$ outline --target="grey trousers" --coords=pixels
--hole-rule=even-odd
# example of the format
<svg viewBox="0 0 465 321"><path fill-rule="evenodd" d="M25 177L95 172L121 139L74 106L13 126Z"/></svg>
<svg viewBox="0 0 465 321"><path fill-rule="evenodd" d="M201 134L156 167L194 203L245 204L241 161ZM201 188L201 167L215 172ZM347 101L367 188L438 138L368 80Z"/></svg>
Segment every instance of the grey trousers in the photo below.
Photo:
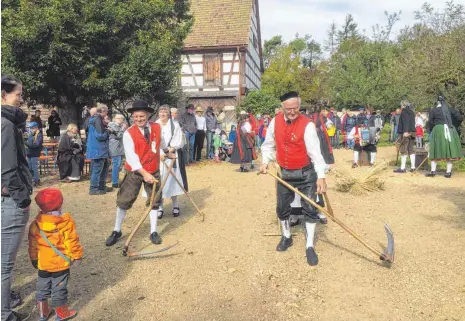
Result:
<svg viewBox="0 0 465 321"><path fill-rule="evenodd" d="M68 303L68 293L67 286L70 274L70 270L65 270L67 271L53 272L39 271L36 286L36 301L45 301L51 298L52 300L52 307L54 308L62 306Z"/></svg>
<svg viewBox="0 0 465 321"><path fill-rule="evenodd" d="M11 320L13 321L16 319L12 314L10 306L10 295L12 280L12 273L18 251L29 217L29 208L26 210L20 208L11 197L6 197L2 196L1 199L1 321Z"/></svg>

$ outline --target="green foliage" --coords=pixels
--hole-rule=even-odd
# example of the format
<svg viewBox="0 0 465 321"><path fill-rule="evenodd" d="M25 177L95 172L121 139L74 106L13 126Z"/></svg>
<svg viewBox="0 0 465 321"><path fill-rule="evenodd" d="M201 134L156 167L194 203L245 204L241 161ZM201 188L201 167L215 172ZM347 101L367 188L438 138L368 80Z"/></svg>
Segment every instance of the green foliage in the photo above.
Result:
<svg viewBox="0 0 465 321"><path fill-rule="evenodd" d="M143 98L156 103L169 101L175 94L176 83L180 68L180 52L192 22L192 17L188 14L189 0L156 0L134 1L104 0L66 0L20 1L8 0L2 2L2 72L14 74L22 80L25 86L25 100L31 104L40 103L62 107L81 105L97 101L113 104L117 100L124 101L135 98Z"/></svg>
<svg viewBox="0 0 465 321"><path fill-rule="evenodd" d="M280 106L280 100L273 95L263 90L254 90L249 92L241 104L241 108L251 112L254 114L263 114L265 111L273 115L276 108Z"/></svg>

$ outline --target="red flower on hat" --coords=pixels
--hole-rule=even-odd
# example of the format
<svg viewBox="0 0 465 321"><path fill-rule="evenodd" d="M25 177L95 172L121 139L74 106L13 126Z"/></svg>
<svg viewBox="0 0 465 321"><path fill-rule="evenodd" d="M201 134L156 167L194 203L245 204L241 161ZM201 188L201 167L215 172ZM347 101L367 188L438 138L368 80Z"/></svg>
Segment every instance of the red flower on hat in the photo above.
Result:
<svg viewBox="0 0 465 321"><path fill-rule="evenodd" d="M46 213L54 211L60 209L63 203L63 196L60 190L56 188L46 188L40 191L39 191L35 198L37 204L41 210L41 212Z"/></svg>

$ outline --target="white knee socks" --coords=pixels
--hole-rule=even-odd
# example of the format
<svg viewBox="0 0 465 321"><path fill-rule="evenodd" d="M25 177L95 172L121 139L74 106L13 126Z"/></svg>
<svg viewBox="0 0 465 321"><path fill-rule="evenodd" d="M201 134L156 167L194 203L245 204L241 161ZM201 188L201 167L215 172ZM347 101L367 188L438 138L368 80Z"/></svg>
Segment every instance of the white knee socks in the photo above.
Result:
<svg viewBox="0 0 465 321"><path fill-rule="evenodd" d="M416 165L415 167L415 157L416 155L414 154L412 154L410 155L411 169L415 169Z"/></svg>
<svg viewBox="0 0 465 321"><path fill-rule="evenodd" d="M401 169L404 170L405 170L406 167L407 155L401 155Z"/></svg>
<svg viewBox="0 0 465 321"><path fill-rule="evenodd" d="M353 162L357 164L358 164L359 158L359 153L358 151L354 151L353 156Z"/></svg>
<svg viewBox="0 0 465 321"><path fill-rule="evenodd" d="M448 161L447 164L446 172L449 173L451 173L452 169L452 167L453 163L450 161Z"/></svg>
<svg viewBox="0 0 465 321"><path fill-rule="evenodd" d="M122 209L118 207L117 208L116 215L116 219L115 224L114 231L120 232L122 227L122 223L124 219L126 212L127 211Z"/></svg>
<svg viewBox="0 0 465 321"><path fill-rule="evenodd" d="M376 152L371 152L370 155L370 163L373 164L375 163L376 159Z"/></svg>
<svg viewBox="0 0 465 321"><path fill-rule="evenodd" d="M306 248L313 247L314 247L314 237L316 225L316 223L311 223L307 222L305 223L307 235L306 246Z"/></svg>
<svg viewBox="0 0 465 321"><path fill-rule="evenodd" d="M431 171L434 172L436 171L437 163L436 161L431 161Z"/></svg>
<svg viewBox="0 0 465 321"><path fill-rule="evenodd" d="M149 217L150 215L151 234L155 232L157 232L157 226L158 214L158 210L156 209L152 209L150 212Z"/></svg>
<svg viewBox="0 0 465 321"><path fill-rule="evenodd" d="M289 220L281 220L282 229L282 233L286 238L290 238L291 237L291 233L290 224Z"/></svg>
<svg viewBox="0 0 465 321"><path fill-rule="evenodd" d="M174 208L179 208L179 204L178 197L176 196L172 196L173 209Z"/></svg>

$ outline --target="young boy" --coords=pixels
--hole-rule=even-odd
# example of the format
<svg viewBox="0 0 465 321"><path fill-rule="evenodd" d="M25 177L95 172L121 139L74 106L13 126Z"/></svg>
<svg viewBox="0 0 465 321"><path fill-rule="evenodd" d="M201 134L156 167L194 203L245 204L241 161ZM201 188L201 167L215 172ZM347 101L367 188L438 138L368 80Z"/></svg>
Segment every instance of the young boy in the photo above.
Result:
<svg viewBox="0 0 465 321"><path fill-rule="evenodd" d="M33 175L33 180L34 186L40 185L40 182L38 164L39 158L41 154L43 141L43 135L39 127L38 123L32 121L29 125L29 130L30 128L29 134L25 143L26 147L26 154L28 162L29 169Z"/></svg>
<svg viewBox="0 0 465 321"><path fill-rule="evenodd" d="M63 195L57 188L47 188L40 191L36 196L35 200L41 211L30 226L29 233L29 254L32 264L38 271L38 276L36 288L36 299L41 321L46 321L52 312L48 305L48 300L51 296L52 302L52 307L55 309L57 321L69 320L77 315L77 311L68 309L67 303L68 299L67 285L70 274L70 266L80 264L83 254L83 250L77 234L74 222L69 213L62 212Z"/></svg>

